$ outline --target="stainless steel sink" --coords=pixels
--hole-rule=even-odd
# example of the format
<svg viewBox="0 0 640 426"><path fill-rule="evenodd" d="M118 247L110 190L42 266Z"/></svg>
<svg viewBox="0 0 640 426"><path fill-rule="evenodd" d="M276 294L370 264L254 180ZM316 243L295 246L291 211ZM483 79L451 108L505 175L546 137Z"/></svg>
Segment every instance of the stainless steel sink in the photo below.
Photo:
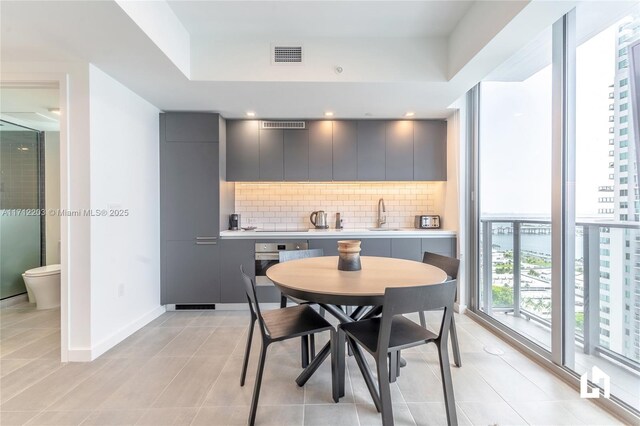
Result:
<svg viewBox="0 0 640 426"><path fill-rule="evenodd" d="M402 229L398 228L368 228L369 231L399 231Z"/></svg>

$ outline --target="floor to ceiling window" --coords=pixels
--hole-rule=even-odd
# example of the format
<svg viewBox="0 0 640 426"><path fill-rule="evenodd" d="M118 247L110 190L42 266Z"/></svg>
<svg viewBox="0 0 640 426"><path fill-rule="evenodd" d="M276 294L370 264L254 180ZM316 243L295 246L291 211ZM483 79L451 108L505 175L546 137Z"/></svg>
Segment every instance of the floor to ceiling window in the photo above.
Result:
<svg viewBox="0 0 640 426"><path fill-rule="evenodd" d="M551 130L552 122L551 27L489 76L480 84L479 149L480 234L480 264L479 309L547 350L551 349L550 329L551 321Z"/></svg>
<svg viewBox="0 0 640 426"><path fill-rule="evenodd" d="M567 347L566 367L580 374L589 373L594 365L611 377L611 394L640 411L640 279L640 234L637 162L635 153L633 111L638 106L632 95L628 47L640 39L640 3L631 9L613 10L600 4L585 4L576 8L576 138L575 142L576 186L575 208L576 248L583 246L579 254L576 249L574 299L575 333Z"/></svg>
<svg viewBox="0 0 640 426"><path fill-rule="evenodd" d="M640 2L585 2L546 30L487 77L472 92L473 123L478 127L474 133L475 218L474 269L471 310L576 377L584 375L604 392L604 384L591 376L596 366L610 381L610 398L633 413L640 414L640 202L638 190L638 137L637 114L640 90L630 66L640 59L631 57L631 46L640 43Z"/></svg>

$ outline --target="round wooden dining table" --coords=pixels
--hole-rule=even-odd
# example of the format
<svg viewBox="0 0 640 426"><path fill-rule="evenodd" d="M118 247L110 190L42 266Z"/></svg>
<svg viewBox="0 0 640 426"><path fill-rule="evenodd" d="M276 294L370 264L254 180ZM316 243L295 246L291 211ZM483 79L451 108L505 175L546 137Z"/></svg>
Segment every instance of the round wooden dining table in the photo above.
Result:
<svg viewBox="0 0 640 426"><path fill-rule="evenodd" d="M317 303L338 319L342 323L356 321L380 314L386 288L391 287L407 287L443 283L447 278L447 274L437 267L420 262L409 260L383 257L361 256L362 269L358 271L341 271L337 269L338 256L324 256L294 260L280 263L270 267L266 272L267 277L274 283L283 294L310 302ZM333 359L339 372L338 383L333 383L333 396L336 403L344 394L344 384L345 340L343 333L339 330ZM295 381L301 386L308 380L331 352L330 344L326 344ZM350 315L341 306L357 306Z"/></svg>

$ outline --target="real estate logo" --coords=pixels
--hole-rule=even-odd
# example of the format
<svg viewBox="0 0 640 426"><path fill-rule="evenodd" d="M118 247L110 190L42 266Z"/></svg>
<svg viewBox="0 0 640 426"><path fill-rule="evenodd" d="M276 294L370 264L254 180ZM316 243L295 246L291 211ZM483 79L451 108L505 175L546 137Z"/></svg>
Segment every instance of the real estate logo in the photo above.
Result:
<svg viewBox="0 0 640 426"><path fill-rule="evenodd" d="M602 386L601 386L605 398L610 398L610 376L594 365L591 370L591 379L595 386L590 391L588 385L589 378L588 376L588 371L581 375L580 380L580 398L600 398L600 383L602 380Z"/></svg>

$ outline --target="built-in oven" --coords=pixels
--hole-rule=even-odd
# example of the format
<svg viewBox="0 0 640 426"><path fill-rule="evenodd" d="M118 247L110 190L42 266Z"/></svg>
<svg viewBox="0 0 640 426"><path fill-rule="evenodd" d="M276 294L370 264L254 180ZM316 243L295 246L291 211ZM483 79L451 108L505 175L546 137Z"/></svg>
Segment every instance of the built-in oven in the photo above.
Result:
<svg viewBox="0 0 640 426"><path fill-rule="evenodd" d="M279 263L279 251L298 250L308 250L308 243L305 241L296 241L294 242L280 242L258 243L255 244L255 282L257 286L274 285L267 277L266 274L267 269L272 266Z"/></svg>

